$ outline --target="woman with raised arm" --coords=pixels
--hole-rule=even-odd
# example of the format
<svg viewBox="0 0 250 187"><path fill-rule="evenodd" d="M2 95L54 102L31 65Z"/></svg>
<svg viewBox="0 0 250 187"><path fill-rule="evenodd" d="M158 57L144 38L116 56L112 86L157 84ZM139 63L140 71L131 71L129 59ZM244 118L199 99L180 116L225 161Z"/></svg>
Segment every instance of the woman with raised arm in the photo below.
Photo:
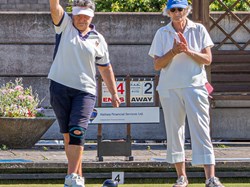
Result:
<svg viewBox="0 0 250 187"><path fill-rule="evenodd" d="M63 135L66 155L68 160L68 173L65 179L64 187L85 187L84 180L82 176L82 156L84 148L84 143L89 122L96 100L96 65L100 73L112 96L112 103L113 107L119 107L120 101L117 92L114 74L110 63L107 45L103 36L95 30L95 26L91 22L94 16L95 6L93 0L74 0L72 10L72 18L65 12L60 4L59 0L50 0L50 5L51 15L56 34L56 45L53 58L53 62L48 77L51 81L50 88L50 98L51 104L56 116L60 127L60 131Z"/></svg>

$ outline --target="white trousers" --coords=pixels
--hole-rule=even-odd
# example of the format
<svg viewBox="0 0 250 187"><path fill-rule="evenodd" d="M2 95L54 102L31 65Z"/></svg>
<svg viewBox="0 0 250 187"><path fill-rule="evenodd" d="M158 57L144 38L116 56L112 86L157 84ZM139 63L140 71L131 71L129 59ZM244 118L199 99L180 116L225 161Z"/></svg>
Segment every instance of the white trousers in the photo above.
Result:
<svg viewBox="0 0 250 187"><path fill-rule="evenodd" d="M185 133L185 120L187 115L188 124L190 130L192 149L192 165L204 165L215 164L215 160L212 142L211 143L209 123L210 122L209 111L209 107L208 94L206 88L203 86L199 87L192 87L177 89L171 89L163 92L159 92L161 104L163 109L164 115L165 124L167 136L167 163L174 163L185 162L185 153L184 149Z"/></svg>

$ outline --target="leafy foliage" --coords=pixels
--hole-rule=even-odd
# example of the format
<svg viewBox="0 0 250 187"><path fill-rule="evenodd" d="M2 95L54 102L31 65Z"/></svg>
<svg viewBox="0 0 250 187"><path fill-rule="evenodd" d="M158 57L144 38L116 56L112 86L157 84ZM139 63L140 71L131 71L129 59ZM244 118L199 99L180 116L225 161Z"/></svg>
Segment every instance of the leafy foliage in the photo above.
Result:
<svg viewBox="0 0 250 187"><path fill-rule="evenodd" d="M96 0L96 11L109 12L156 12L160 11L164 8L165 4L166 1L164 0Z"/></svg>
<svg viewBox="0 0 250 187"><path fill-rule="evenodd" d="M0 146L0 150L8 150L8 147L6 145L2 144Z"/></svg>
<svg viewBox="0 0 250 187"><path fill-rule="evenodd" d="M22 79L21 78L17 78L14 83L12 82L11 81L5 84L1 87L0 88L0 116L5 117L28 117L43 116L41 107L38 110L38 106L40 103L40 101L37 94L33 92L31 87L27 88L24 88L22 83Z"/></svg>
<svg viewBox="0 0 250 187"><path fill-rule="evenodd" d="M165 7L167 0L95 0L96 6L96 12L162 12ZM234 7L231 7L235 4L236 0L219 0L224 3L220 3L218 0L214 0L212 4L210 6L210 10L213 11L225 11L226 9L224 5L223 7L223 4L227 6L233 8L230 10L237 11L250 11L250 0L242 0L237 3ZM67 11L71 12L71 7L67 7ZM192 1L193 0L187 0L191 5ZM70 3L74 0L69 0Z"/></svg>
<svg viewBox="0 0 250 187"><path fill-rule="evenodd" d="M226 5L230 10L235 11L249 11L250 9L250 0L243 0L239 1L236 5L236 0L224 0L220 2L217 0L216 0L210 5L210 9L213 11L225 11L227 10Z"/></svg>

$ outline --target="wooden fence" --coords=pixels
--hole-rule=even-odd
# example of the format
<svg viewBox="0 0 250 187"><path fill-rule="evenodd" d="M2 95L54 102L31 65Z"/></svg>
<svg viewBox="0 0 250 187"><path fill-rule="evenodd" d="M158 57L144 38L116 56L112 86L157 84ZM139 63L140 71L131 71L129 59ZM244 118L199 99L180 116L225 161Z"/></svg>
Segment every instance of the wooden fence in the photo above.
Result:
<svg viewBox="0 0 250 187"><path fill-rule="evenodd" d="M219 100L250 100L250 75L249 77L250 69L250 23L249 25L250 15L248 11L240 14L231 10L240 2L245 4L250 7L250 2L246 0L237 0L230 8L221 0L193 0L193 19L202 23L206 26L213 38L215 45L213 49L213 62L211 66L208 70L211 74L211 81L214 86L215 90L213 95L214 101ZM223 7L224 11L217 13L209 13L209 6L216 1ZM225 22L226 19L229 22Z"/></svg>

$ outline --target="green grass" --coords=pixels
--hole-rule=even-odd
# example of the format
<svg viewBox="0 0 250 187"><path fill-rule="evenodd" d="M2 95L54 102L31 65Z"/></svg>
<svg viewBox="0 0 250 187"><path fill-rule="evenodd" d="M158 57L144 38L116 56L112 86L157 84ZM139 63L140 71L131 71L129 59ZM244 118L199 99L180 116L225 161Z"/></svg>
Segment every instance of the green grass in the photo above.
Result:
<svg viewBox="0 0 250 187"><path fill-rule="evenodd" d="M60 184L23 184L17 185L19 184L13 185L9 184L9 185L4 184L6 185L0 185L0 187L61 187L64 185ZM172 187L172 184L122 184L124 185L119 185L119 187ZM235 184L229 183L225 183L223 184L227 187L249 187L249 183L239 183ZM202 183L198 184L190 184L189 187L204 187L204 184ZM86 187L100 187L103 185L99 184L86 184Z"/></svg>
<svg viewBox="0 0 250 187"><path fill-rule="evenodd" d="M63 185L64 180L0 180L0 187L62 187ZM172 187L172 186L175 181L175 179L125 179L125 184L121 185L120 183L119 187ZM223 178L221 180L226 187L249 187L250 185L250 178ZM101 185L104 180L105 179L87 179L86 182L86 187L100 187L103 185ZM196 179L192 178L189 179L190 184L189 187L204 187L204 179L200 178Z"/></svg>

